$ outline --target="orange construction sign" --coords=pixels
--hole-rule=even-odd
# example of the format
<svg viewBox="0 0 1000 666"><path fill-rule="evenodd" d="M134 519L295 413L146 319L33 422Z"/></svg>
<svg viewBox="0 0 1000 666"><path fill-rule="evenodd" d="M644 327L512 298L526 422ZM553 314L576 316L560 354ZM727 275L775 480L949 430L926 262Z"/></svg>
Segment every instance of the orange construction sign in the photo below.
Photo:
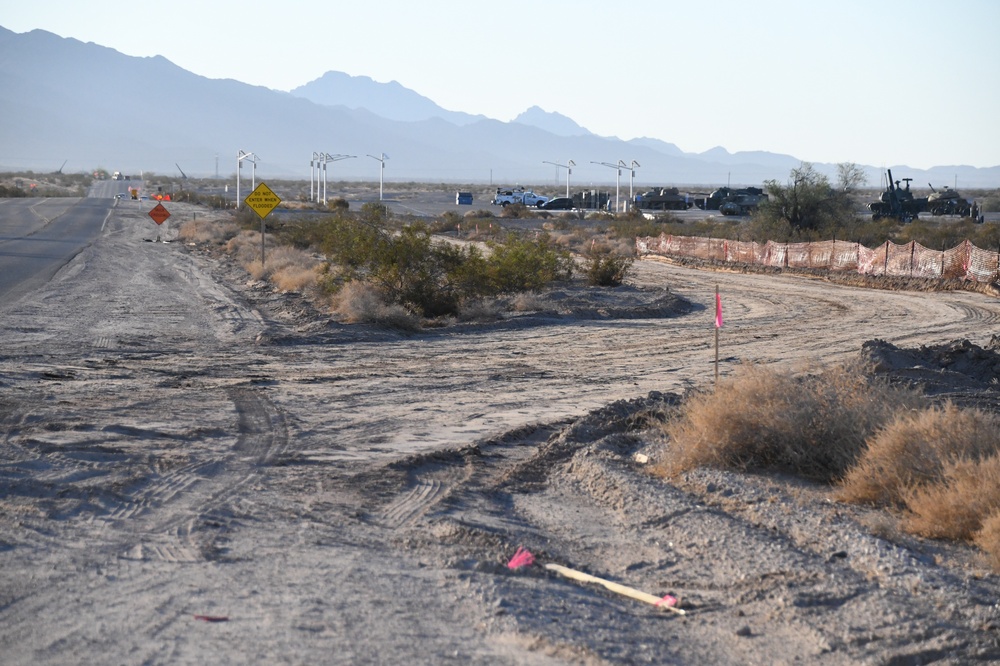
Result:
<svg viewBox="0 0 1000 666"><path fill-rule="evenodd" d="M148 214L156 224L160 225L170 217L170 214L164 206L159 202L155 207L150 210Z"/></svg>

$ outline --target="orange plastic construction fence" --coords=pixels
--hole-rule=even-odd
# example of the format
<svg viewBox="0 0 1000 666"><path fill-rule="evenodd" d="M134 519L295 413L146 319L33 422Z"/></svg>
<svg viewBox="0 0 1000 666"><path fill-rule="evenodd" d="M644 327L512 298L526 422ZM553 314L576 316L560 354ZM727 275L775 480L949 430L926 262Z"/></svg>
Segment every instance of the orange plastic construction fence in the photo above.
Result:
<svg viewBox="0 0 1000 666"><path fill-rule="evenodd" d="M790 243L740 241L712 238L665 235L657 237L641 237L636 239L636 250L639 256L650 254L687 257L725 262L752 264L775 267L824 269L836 271L854 271L867 275L929 278L954 278L980 282L990 282L1000 280L1000 250L989 251L978 248L968 241L948 250L932 250L913 241L901 246L888 241L872 250L858 243L834 240L830 241Z"/></svg>

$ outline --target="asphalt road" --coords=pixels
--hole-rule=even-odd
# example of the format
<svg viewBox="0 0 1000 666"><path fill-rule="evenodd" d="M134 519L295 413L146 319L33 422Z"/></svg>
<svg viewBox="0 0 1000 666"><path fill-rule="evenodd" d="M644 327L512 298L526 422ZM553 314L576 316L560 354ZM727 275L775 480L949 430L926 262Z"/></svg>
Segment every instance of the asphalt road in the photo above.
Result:
<svg viewBox="0 0 1000 666"><path fill-rule="evenodd" d="M54 274L96 238L101 231L112 209L113 200L90 198L54 199L19 198L15 199L0 199L0 306L7 306L17 301L27 293L50 280Z"/></svg>

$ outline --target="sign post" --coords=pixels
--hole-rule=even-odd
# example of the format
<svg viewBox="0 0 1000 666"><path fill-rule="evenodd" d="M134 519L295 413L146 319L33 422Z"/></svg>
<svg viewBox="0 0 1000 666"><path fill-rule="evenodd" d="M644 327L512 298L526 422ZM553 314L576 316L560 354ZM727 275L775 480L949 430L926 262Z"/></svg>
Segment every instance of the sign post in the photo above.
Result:
<svg viewBox="0 0 1000 666"><path fill-rule="evenodd" d="M265 262L265 219L268 214L280 204L281 200L266 184L262 182L244 199L245 203L261 218L261 262L263 267Z"/></svg>
<svg viewBox="0 0 1000 666"><path fill-rule="evenodd" d="M715 320L715 388L717 389L719 377L719 331L723 325L721 296L718 285L716 285L715 292L716 309Z"/></svg>
<svg viewBox="0 0 1000 666"><path fill-rule="evenodd" d="M160 202L149 211L148 214L151 218L158 226L164 223L170 216L170 214L165 207ZM156 242L160 242L160 237L158 233L156 240Z"/></svg>

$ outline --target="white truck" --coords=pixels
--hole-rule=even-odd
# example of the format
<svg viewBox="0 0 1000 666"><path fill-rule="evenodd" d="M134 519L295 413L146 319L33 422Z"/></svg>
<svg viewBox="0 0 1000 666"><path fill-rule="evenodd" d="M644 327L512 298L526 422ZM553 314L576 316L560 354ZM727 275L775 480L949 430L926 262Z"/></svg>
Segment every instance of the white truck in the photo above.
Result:
<svg viewBox="0 0 1000 666"><path fill-rule="evenodd" d="M522 188L510 189L497 188L496 193L490 204L504 206L517 203L527 206L537 206L545 203L549 198L536 194L531 191L526 191Z"/></svg>

